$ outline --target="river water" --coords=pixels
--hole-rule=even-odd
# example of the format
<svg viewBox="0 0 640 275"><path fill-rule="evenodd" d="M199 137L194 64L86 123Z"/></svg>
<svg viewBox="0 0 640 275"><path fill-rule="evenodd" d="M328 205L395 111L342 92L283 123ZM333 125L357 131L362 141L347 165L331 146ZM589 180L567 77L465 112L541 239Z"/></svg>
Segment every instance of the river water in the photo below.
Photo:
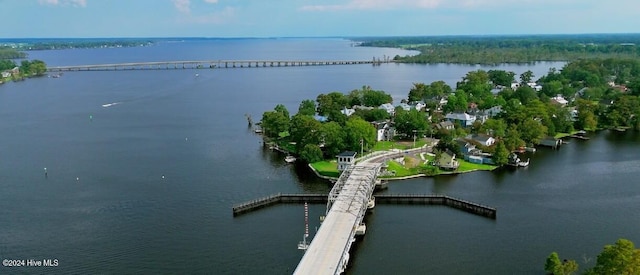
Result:
<svg viewBox="0 0 640 275"><path fill-rule="evenodd" d="M562 68L563 62L490 67L467 65L410 65L400 64L196 70L92 72L69 72L58 78L40 78L0 85L0 259L58 259L58 267L0 267L0 273L123 274L287 274L293 271L303 254L295 248L304 231L303 205L278 205L233 218L232 205L276 193L329 192L329 184L314 177L304 166L286 165L282 155L263 149L260 138L247 128L245 113L258 120L263 112L282 102L293 114L302 100L333 91L347 92L365 85L390 93L398 101L406 96L413 83L443 80L452 85L470 70L506 69L519 74L530 69L539 77L551 67ZM443 207L380 205L366 218L368 232L352 252L349 274L541 274L546 256L553 250L588 267L603 246L625 237L640 245L640 135L606 131L593 135L590 141L572 140L558 150L542 149L531 155L530 167L392 182L385 193L441 193L497 207L498 219L491 220ZM44 60L49 66L144 61L242 59L364 59L410 54L396 49L352 47L349 41L338 39L226 39L163 42L151 47L46 51L31 52L29 57ZM310 229L314 232L325 205L310 205Z"/></svg>

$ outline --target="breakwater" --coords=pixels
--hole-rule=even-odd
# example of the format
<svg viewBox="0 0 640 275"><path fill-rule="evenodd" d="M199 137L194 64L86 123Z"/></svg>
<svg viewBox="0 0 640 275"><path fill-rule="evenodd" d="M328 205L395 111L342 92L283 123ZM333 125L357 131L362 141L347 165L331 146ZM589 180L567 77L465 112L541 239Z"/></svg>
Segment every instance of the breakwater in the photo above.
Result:
<svg viewBox="0 0 640 275"><path fill-rule="evenodd" d="M386 195L374 195L376 204L404 204L427 205L440 205L450 207L470 213L493 219L497 219L497 209L492 207L465 200L444 195L430 194L388 194ZM277 194L250 201L233 206L232 211L234 216L243 214L279 203L301 203L305 202L312 203L326 203L328 200L328 194Z"/></svg>

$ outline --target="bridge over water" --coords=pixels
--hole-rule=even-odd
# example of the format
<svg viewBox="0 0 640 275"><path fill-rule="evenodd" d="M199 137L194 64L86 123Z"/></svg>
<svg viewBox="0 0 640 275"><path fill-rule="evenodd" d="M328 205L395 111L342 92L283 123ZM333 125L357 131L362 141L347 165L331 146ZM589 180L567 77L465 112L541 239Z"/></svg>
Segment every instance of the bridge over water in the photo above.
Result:
<svg viewBox="0 0 640 275"><path fill-rule="evenodd" d="M109 71L132 70L159 70L182 69L204 69L227 68L287 67L304 66L352 65L367 64L378 65L384 63L392 63L395 61L388 59L385 60L373 59L371 60L204 60L182 61L139 62L105 64L83 65L57 66L48 67L46 71L53 72L80 71Z"/></svg>
<svg viewBox="0 0 640 275"><path fill-rule="evenodd" d="M357 233L364 234L365 227L362 221L372 196L378 174L382 165L371 160L366 160L351 166L342 173L329 194L328 199L326 216L320 227L293 274L341 274L345 269L349 260L349 252Z"/></svg>

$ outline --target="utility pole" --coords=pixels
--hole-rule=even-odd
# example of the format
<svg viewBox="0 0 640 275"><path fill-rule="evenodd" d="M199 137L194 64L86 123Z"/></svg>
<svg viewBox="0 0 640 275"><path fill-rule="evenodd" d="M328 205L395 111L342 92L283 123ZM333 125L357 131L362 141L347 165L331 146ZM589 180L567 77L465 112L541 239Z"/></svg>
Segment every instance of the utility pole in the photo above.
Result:
<svg viewBox="0 0 640 275"><path fill-rule="evenodd" d="M361 157L363 157L363 140L361 137L360 141L361 149Z"/></svg>

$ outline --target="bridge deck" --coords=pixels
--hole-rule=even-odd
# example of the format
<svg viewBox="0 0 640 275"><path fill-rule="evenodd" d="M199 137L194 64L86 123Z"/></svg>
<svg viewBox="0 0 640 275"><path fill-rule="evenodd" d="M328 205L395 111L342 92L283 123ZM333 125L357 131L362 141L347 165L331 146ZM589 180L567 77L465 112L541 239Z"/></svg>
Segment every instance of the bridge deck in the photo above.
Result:
<svg viewBox="0 0 640 275"><path fill-rule="evenodd" d="M365 163L358 164L349 171L344 171L350 173L343 184L337 182L335 188L340 188L339 193L326 216L322 224L293 274L338 274L343 272L349 257L348 253L355 236L355 229L361 223L366 210L368 201L372 193L380 164L374 163Z"/></svg>

